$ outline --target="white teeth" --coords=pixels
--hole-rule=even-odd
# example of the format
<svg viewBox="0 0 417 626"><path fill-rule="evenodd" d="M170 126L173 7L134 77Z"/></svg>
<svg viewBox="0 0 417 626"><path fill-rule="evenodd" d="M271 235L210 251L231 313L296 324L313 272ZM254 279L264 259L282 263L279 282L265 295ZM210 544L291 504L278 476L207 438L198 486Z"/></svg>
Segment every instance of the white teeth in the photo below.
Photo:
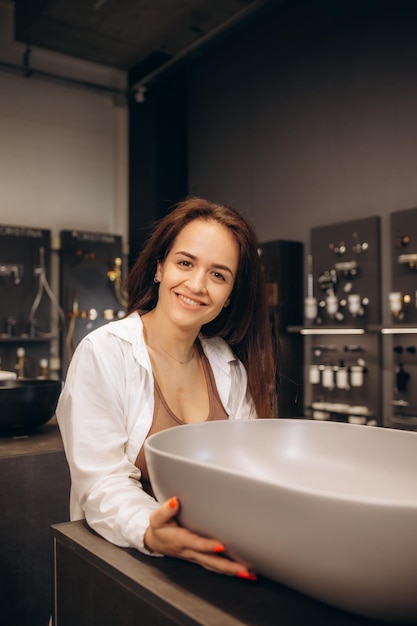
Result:
<svg viewBox="0 0 417 626"><path fill-rule="evenodd" d="M179 297L186 303L190 305L199 305L200 303L190 299L184 296L180 295Z"/></svg>

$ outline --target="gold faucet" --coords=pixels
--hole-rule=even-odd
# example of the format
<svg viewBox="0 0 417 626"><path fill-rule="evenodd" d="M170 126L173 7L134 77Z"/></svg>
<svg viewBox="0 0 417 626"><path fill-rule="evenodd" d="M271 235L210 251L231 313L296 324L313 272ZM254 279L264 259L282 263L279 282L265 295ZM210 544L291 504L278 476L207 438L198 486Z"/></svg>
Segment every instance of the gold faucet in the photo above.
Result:
<svg viewBox="0 0 417 626"><path fill-rule="evenodd" d="M39 378L42 379L47 379L48 377L48 361L46 358L42 358L39 363L40 369L40 374Z"/></svg>
<svg viewBox="0 0 417 626"><path fill-rule="evenodd" d="M16 353L18 360L16 366L15 365L17 372L17 378L20 379L24 378L25 356L25 349L22 347L18 347L16 351Z"/></svg>
<svg viewBox="0 0 417 626"><path fill-rule="evenodd" d="M122 260L119 256L114 259L114 265L113 269L107 272L107 276L110 281L114 283L114 289L116 297L118 301L123 307L127 307L128 301L127 295L124 291L122 285Z"/></svg>

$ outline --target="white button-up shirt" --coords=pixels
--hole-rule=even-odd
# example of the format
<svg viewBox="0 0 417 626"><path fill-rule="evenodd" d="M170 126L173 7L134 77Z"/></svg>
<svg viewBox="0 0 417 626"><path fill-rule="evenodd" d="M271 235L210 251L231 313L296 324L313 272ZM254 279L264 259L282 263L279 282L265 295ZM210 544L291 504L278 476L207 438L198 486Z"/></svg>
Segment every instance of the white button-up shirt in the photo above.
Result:
<svg viewBox="0 0 417 626"><path fill-rule="evenodd" d="M134 465L137 455L144 442L152 423L154 408L154 382L150 359L144 339L142 320L136 312L121 320L112 322L93 331L82 340L74 353L57 407L56 413L71 474L71 487L70 512L72 520L85 518L90 527L112 543L125 547L133 547L145 552L143 537L148 526L150 513L160 505L142 489L139 469ZM247 419L256 417L253 403L248 393L246 370L222 338L207 339L200 337L201 344L212 368L220 399L230 419Z"/></svg>

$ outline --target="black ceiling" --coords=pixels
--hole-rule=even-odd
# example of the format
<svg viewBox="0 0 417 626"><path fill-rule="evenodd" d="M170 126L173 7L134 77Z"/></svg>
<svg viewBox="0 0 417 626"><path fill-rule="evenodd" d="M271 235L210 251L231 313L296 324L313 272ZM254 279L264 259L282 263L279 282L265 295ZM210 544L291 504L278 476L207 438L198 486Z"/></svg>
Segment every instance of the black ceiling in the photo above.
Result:
<svg viewBox="0 0 417 626"><path fill-rule="evenodd" d="M144 66L150 71L177 57L217 34L251 17L266 4L265 0L15 0L15 39L20 42L127 71Z"/></svg>

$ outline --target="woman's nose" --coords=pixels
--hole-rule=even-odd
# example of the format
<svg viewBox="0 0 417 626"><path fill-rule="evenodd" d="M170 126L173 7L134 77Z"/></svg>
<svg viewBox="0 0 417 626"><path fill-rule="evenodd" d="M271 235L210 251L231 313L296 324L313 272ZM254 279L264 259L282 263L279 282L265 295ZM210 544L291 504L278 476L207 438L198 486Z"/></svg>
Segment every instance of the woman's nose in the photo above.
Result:
<svg viewBox="0 0 417 626"><path fill-rule="evenodd" d="M193 292L197 293L206 292L206 277L204 271L195 271L189 276L188 285Z"/></svg>

